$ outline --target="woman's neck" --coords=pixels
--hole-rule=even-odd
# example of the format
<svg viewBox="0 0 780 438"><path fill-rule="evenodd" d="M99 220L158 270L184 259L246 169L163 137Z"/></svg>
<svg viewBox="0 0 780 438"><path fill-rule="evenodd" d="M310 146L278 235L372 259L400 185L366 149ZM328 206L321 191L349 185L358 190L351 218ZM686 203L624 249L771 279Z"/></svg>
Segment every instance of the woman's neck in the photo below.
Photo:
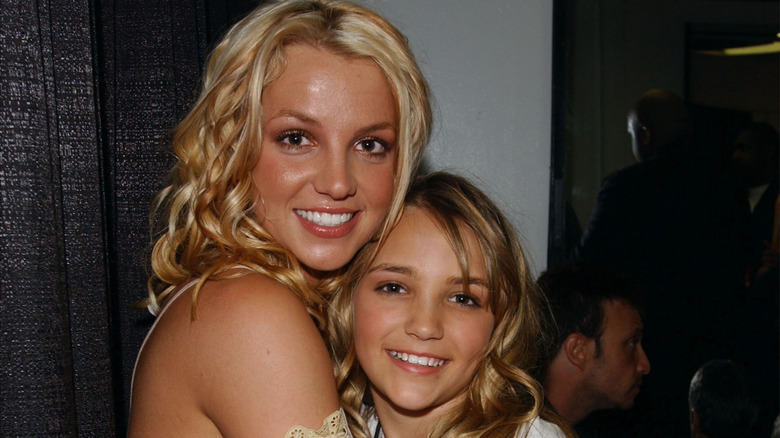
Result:
<svg viewBox="0 0 780 438"><path fill-rule="evenodd" d="M307 283L312 289L316 289L319 284L321 280L328 277L330 273L325 271L314 270L302 265L302 270L304 278Z"/></svg>

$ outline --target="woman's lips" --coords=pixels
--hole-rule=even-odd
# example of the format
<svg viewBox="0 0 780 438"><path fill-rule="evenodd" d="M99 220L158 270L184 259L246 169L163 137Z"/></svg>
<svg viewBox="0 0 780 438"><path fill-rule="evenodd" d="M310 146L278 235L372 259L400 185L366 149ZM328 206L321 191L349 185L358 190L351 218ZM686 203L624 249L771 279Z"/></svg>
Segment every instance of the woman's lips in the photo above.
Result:
<svg viewBox="0 0 780 438"><path fill-rule="evenodd" d="M319 238L332 239L344 237L352 231L358 223L361 215L360 211L327 212L311 210L295 209L294 212L305 230Z"/></svg>
<svg viewBox="0 0 780 438"><path fill-rule="evenodd" d="M296 209L295 213L299 216L318 225L328 227L335 227L340 226L350 221L354 215L354 213L332 213L311 211Z"/></svg>

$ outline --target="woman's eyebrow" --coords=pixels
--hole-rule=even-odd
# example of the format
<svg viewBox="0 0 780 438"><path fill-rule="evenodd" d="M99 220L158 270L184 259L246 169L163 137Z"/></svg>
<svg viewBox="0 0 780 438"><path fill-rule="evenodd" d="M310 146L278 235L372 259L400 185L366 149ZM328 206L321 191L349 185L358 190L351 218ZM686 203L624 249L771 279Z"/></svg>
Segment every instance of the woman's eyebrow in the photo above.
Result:
<svg viewBox="0 0 780 438"><path fill-rule="evenodd" d="M358 135L364 135L372 132L389 129L395 131L396 129L392 123L388 122L377 122L379 123L372 124L362 128L358 131Z"/></svg>
<svg viewBox="0 0 780 438"><path fill-rule="evenodd" d="M299 111L294 110L290 109L283 109L274 114L270 116L268 120L272 120L283 117L291 117L297 119L302 122L317 125L321 125L318 121L307 115Z"/></svg>

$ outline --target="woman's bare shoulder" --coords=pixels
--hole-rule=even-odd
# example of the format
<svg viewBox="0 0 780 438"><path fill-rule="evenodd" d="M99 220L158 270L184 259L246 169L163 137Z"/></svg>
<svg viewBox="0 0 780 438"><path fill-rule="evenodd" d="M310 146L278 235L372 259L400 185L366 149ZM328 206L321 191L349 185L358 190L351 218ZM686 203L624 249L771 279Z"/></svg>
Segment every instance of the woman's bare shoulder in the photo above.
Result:
<svg viewBox="0 0 780 438"><path fill-rule="evenodd" d="M236 278L207 282L201 290L196 311L196 321L204 320L204 324L218 323L223 325L226 321L221 320L227 316L237 324L249 324L255 328L268 329L279 328L270 323L278 319L284 319L306 317L299 322L306 322L306 327L311 322L303 302L295 293L282 284L261 274L252 273Z"/></svg>
<svg viewBox="0 0 780 438"><path fill-rule="evenodd" d="M315 428L321 425L322 420L339 408L332 370L324 342L301 300L290 290L278 282L259 274L250 274L238 278L206 282L200 293L194 321L190 317L192 291L188 291L169 305L151 336L139 363L145 371L140 371L138 385L142 385L146 374L148 382L165 382L171 392L187 396L178 405L198 412L210 420L226 436L282 436L291 425L299 424Z"/></svg>

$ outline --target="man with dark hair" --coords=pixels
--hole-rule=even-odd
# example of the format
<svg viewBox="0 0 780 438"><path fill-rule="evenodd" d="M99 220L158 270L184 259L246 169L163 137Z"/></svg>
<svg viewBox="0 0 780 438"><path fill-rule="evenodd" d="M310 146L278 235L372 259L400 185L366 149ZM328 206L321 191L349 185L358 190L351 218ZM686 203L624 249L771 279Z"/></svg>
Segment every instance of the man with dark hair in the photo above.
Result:
<svg viewBox="0 0 780 438"><path fill-rule="evenodd" d="M706 363L696 372L691 381L689 390L690 428L692 438L738 438L754 436L753 428L758 415L759 407L753 394L750 381L747 374L743 368L734 362L727 360L714 360Z"/></svg>
<svg viewBox="0 0 780 438"><path fill-rule="evenodd" d="M650 372L650 363L642 345L643 329L639 288L630 278L603 265L585 262L576 262L552 268L543 273L537 281L548 301L551 312L544 324L547 342L542 347L542 374L539 379L543 382L546 398L559 415L573 427L594 411L605 409L629 409L639 391L643 376Z"/></svg>

